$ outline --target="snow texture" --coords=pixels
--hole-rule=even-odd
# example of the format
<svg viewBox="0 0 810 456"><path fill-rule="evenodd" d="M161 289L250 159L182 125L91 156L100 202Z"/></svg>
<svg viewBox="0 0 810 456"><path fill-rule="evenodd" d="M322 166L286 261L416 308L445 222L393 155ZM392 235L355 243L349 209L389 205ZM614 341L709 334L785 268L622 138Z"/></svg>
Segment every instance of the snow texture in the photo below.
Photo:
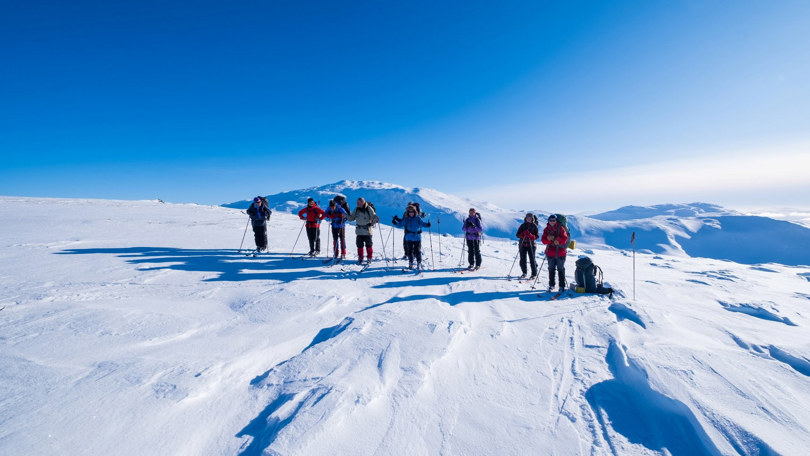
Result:
<svg viewBox="0 0 810 456"><path fill-rule="evenodd" d="M615 296L567 293L559 300L540 299L529 284L505 280L517 249L511 240L488 239L483 245L484 269L463 275L453 273L462 258L462 240L450 237L423 234L428 269L420 275L402 274L403 261L390 258L402 232L382 224L374 235L376 261L363 273L352 263L329 266L316 259L302 260L303 242L290 254L301 224L297 217L278 210L270 220L269 251L254 258L237 251L245 232L244 249L254 247L246 215L238 209L154 202L0 197L0 454L233 455L437 454L450 455L586 454L591 455L802 455L810 448L810 282L810 267L779 263L753 264L687 256L686 250L636 254L605 243L606 229L588 239L581 236L568 264L568 280L573 281L573 255L585 252L602 268ZM672 214L644 213L644 219L586 220L589 231L600 222L636 232L640 244L648 233L692 234L709 225L700 213L677 225ZM414 196L395 187L367 188L356 182L357 191L387 204ZM426 199L461 213L468 206L420 189ZM736 220L737 231L761 229L753 218ZM735 217L712 208L712 220ZM545 267L538 284L545 288Z"/></svg>

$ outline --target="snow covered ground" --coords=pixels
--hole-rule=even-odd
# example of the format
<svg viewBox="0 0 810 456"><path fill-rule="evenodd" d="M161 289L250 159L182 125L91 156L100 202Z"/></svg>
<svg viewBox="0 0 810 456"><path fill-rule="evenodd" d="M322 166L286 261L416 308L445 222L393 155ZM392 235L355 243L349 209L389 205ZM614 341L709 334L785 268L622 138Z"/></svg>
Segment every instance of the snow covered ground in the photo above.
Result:
<svg viewBox="0 0 810 456"><path fill-rule="evenodd" d="M459 262L461 241L447 237L424 241L428 258L435 257L435 269L416 277L378 260L362 274L355 265L326 267L318 260L301 260L289 254L301 226L296 216L275 212L271 221L269 254L254 259L237 253L247 219L238 209L142 202L2 197L0 209L0 455L94 454L139 455L332 455L336 454L423 455L806 454L810 441L810 267L752 264L679 256L636 254L635 300L631 252L580 242L576 254L588 253L619 293L613 298L569 294L554 302L507 276L517 248L509 241L486 241L482 271L461 275L451 272ZM381 241L402 238L385 225L375 237L375 251L382 254ZM573 256L568 263L570 281L573 275ZM253 245L249 229L244 244Z"/></svg>

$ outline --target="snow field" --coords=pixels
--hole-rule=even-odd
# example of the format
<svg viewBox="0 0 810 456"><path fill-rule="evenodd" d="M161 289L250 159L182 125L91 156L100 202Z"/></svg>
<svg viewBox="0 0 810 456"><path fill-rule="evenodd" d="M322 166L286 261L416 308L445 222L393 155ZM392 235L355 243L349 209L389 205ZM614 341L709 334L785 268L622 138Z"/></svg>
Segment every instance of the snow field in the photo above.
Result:
<svg viewBox="0 0 810 456"><path fill-rule="evenodd" d="M0 308L0 358L0 452L7 454L272 454L295 455L340 454L801 454L809 447L810 335L807 330L810 269L772 264L751 266L716 260L636 254L636 299L632 300L632 254L583 244L569 256L567 277L572 282L575 255L587 252L604 271L606 280L619 291L614 298L569 294L552 302L525 284L505 280L517 248L511 242L488 240L483 245L484 268L476 273L452 274L460 258L461 239L442 238L442 257L434 235L435 270L418 275L400 273L403 262L376 261L362 274L354 264L326 267L317 259L302 260L289 254L302 223L294 215L273 213L268 254L253 259L237 253L247 217L236 209L148 202L39 199L0 197ZM382 256L381 239L395 239L401 256L401 233L383 225L374 237L376 257ZM354 228L347 228L347 250L354 259ZM303 233L296 253L307 252ZM252 248L252 233L248 227L245 245ZM430 261L427 232L422 244Z"/></svg>

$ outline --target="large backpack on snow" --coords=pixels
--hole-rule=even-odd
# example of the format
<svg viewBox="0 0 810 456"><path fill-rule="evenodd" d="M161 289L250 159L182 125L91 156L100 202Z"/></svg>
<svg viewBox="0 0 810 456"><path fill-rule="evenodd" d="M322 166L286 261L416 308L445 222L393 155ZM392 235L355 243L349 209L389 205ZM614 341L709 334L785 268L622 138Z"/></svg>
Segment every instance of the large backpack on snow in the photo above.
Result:
<svg viewBox="0 0 810 456"><path fill-rule="evenodd" d="M582 292L590 293L607 294L612 296L614 289L603 286L603 273L600 267L594 264L589 257L583 256L576 260L575 278L577 285L577 291Z"/></svg>

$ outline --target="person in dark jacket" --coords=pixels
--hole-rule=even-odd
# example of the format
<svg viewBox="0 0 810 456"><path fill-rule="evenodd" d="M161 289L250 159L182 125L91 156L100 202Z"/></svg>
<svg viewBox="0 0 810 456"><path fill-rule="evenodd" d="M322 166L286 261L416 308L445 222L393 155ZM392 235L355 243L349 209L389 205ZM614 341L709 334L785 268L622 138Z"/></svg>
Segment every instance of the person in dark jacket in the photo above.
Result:
<svg viewBox="0 0 810 456"><path fill-rule="evenodd" d="M257 251L260 252L267 249L267 223L272 213L267 207L266 200L263 198L258 196L253 199L253 202L247 211L251 221Z"/></svg>
<svg viewBox="0 0 810 456"><path fill-rule="evenodd" d="M324 217L324 211L319 207L318 207L313 198L308 198L306 207L300 210L298 214L301 220L306 220L306 230L310 249L308 254L311 256L320 254L320 222Z"/></svg>
<svg viewBox="0 0 810 456"><path fill-rule="evenodd" d="M417 269L422 269L421 240L422 227L431 227L430 222L424 222L420 217L416 207L409 205L406 209L404 218L400 219L397 215L393 217L392 222L393 226L403 227L405 232L405 245L405 253L409 261L408 269L413 269L414 265L414 258L417 260Z"/></svg>
<svg viewBox="0 0 810 456"><path fill-rule="evenodd" d="M462 229L465 233L465 237L468 249L468 261L469 265L468 269L476 269L480 268L482 261L480 250L480 245L483 232L481 217L474 208L470 208L469 215L464 221Z"/></svg>
<svg viewBox="0 0 810 456"><path fill-rule="evenodd" d="M537 274L537 265L535 257L536 251L536 246L535 242L539 237L539 231L536 222L535 216L531 213L527 213L524 219L524 223L518 228L516 235L519 240L519 255L520 259L519 263L522 273L521 278L525 278L527 273L527 267L526 262L528 256L531 268L531 274L530 279L534 279Z"/></svg>
<svg viewBox="0 0 810 456"><path fill-rule="evenodd" d="M548 223L542 235L541 239L542 243L546 245L545 253L549 267L549 290L553 290L555 286L555 269L559 279L559 291L564 290L566 285L565 276L565 269L564 265L567 253L568 235L564 227L558 224L556 216L553 214L548 217Z"/></svg>
<svg viewBox="0 0 810 456"><path fill-rule="evenodd" d="M337 205L337 204L334 200L330 200L328 209L325 212L325 218L330 221L332 235L334 240L333 249L335 258L345 259L346 253L345 230L346 221L348 214L343 207ZM341 244L337 244L339 240ZM338 248L340 245L340 251Z"/></svg>

